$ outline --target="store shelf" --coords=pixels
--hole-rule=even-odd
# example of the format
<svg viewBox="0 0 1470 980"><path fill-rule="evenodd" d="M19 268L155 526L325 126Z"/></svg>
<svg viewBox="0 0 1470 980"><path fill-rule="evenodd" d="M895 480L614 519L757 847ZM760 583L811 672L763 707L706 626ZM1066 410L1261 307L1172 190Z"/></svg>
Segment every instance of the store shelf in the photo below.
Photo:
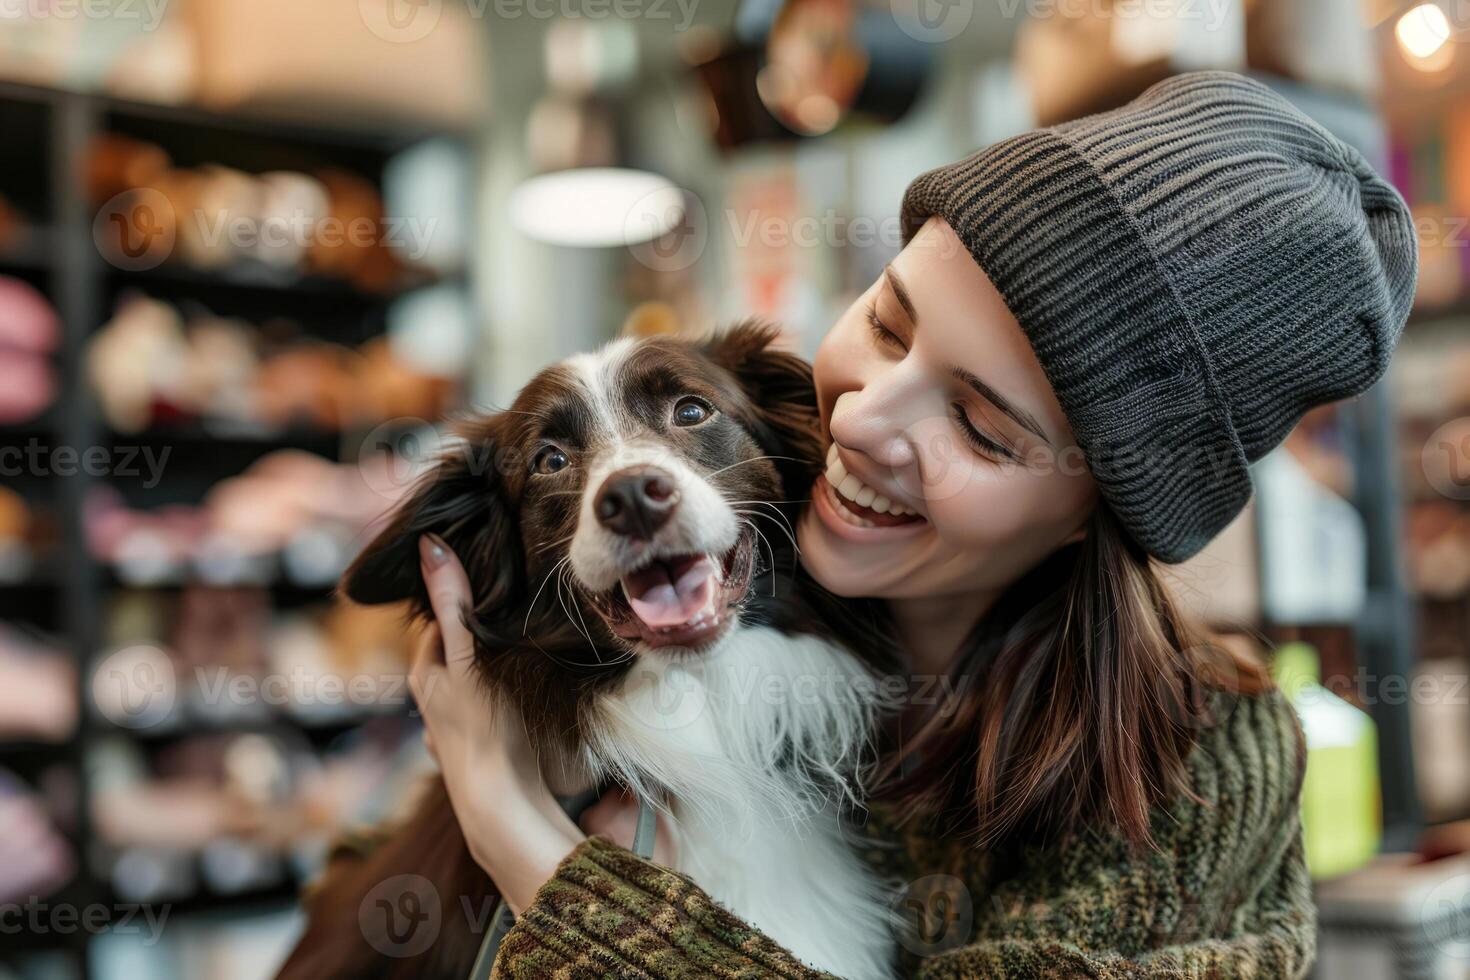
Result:
<svg viewBox="0 0 1470 980"><path fill-rule="evenodd" d="M50 552L23 580L0 587L0 611L6 618L45 626L77 662L77 703L92 704L88 666L109 641L107 609L135 598L120 593L139 588L167 593L209 586L191 574L141 587L128 582L90 553L85 512L91 492L111 487L150 506L199 501L213 485L271 451L300 449L334 460L349 459L363 433L293 425L272 429L196 420L157 426L136 434L111 431L99 416L86 377L89 343L126 293L140 293L171 303L189 315L202 310L259 324L281 323L305 340L357 345L384 334L388 304L408 290L444 283L466 287L463 272L441 276L410 269L385 292L364 289L347 280L274 269L251 259L219 269L194 268L174 261L135 272L108 265L93 240L94 203L88 199L88 155L98 135L109 131L157 142L178 168L216 164L249 172L343 170L379 185L393 154L426 137L463 137L427 127L225 113L0 82L0 165L13 180L6 197L31 227L0 250L0 275L14 275L38 287L55 306L62 330L56 364L62 388L56 407L29 421L0 427L0 444L41 440L51 445L174 448L160 486L141 489L116 474L38 475L22 479L21 493L32 506L45 502ZM311 718L276 710L268 715L213 724L186 714L184 724L151 732L120 728L84 709L76 737L60 745L19 739L0 743L0 766L27 778L61 767L76 786L67 808L77 821L66 829L84 868L64 893L77 906L116 899L108 880L90 860L92 787L82 775L93 751L120 738L127 751L161 766L174 751L188 756L190 740L252 732L273 733L318 753L357 741L353 733L382 731L373 723L401 719L410 711L407 703ZM331 602L335 582L292 580L278 555L261 582L271 611L308 619L312 607ZM263 889L223 895L206 889L171 903L174 915L290 902L301 885L284 856L282 879ZM87 934L47 939L36 946L76 953L79 977L88 976ZM138 603L172 611L179 596L137 597ZM161 634L176 627L162 619ZM7 936L6 953L19 947Z"/></svg>

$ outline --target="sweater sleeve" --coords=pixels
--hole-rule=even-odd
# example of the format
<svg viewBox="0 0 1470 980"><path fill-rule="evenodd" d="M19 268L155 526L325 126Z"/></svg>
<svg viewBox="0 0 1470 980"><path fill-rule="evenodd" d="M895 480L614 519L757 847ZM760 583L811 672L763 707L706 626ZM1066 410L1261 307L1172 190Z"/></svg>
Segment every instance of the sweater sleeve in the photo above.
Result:
<svg viewBox="0 0 1470 980"><path fill-rule="evenodd" d="M1304 758L1294 712L1278 694L1237 699L1221 723L1202 735L1189 761L1196 801L1180 801L1155 816L1157 850L1139 854L1112 837L1093 836L1059 851L1028 856L1018 874L985 884L985 894L969 894L973 922L962 946L918 960L905 956L902 973L932 980L955 978L1091 978L1145 980L1184 978L1279 978L1303 976L1314 957L1315 923L1296 807ZM719 905L685 876L640 859L601 838L590 838L572 851L503 940L494 976L524 980L615 976L667 980L691 978L826 978ZM958 848L919 839L901 862L904 876L963 870L950 863ZM986 874L963 874L978 889Z"/></svg>
<svg viewBox="0 0 1470 980"><path fill-rule="evenodd" d="M713 978L812 980L830 976L802 965L785 949L726 910L683 875L646 861L598 836L577 845L503 939L492 977L537 980L552 977L579 980L608 977L674 980Z"/></svg>
<svg viewBox="0 0 1470 980"><path fill-rule="evenodd" d="M1190 775L1199 801L1182 801L1160 813L1153 824L1159 850L1137 855L1119 841L1085 840L1043 860L1027 861L1023 873L998 885L985 898L975 897L975 927L970 944L923 961L917 974L925 980L957 978L1089 978L1141 980L1188 978L1287 978L1304 976L1315 955L1315 920L1297 807L1305 756L1294 712L1281 695L1275 693L1235 699L1222 723L1202 735L1190 760Z"/></svg>

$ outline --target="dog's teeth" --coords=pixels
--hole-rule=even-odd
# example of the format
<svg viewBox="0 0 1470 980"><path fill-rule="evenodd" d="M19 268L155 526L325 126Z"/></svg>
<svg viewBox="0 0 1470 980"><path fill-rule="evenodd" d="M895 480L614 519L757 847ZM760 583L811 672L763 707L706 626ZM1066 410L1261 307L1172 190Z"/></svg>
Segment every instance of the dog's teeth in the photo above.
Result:
<svg viewBox="0 0 1470 980"><path fill-rule="evenodd" d="M877 513L888 513L893 503L885 496L880 494L876 494L873 500L868 506Z"/></svg>
<svg viewBox="0 0 1470 980"><path fill-rule="evenodd" d="M829 446L829 448L826 459L827 466L830 467L834 461L838 460L838 451L835 442Z"/></svg>
<svg viewBox="0 0 1470 980"><path fill-rule="evenodd" d="M877 494L873 488L864 486L853 499L858 504L865 507L870 506Z"/></svg>
<svg viewBox="0 0 1470 980"><path fill-rule="evenodd" d="M843 479L838 487L838 492L843 496L849 499L855 499L859 492L863 489L863 485L857 477L849 475Z"/></svg>
<svg viewBox="0 0 1470 980"><path fill-rule="evenodd" d="M893 504L890 508L890 513L895 516L904 516L910 513L909 509L897 504Z"/></svg>

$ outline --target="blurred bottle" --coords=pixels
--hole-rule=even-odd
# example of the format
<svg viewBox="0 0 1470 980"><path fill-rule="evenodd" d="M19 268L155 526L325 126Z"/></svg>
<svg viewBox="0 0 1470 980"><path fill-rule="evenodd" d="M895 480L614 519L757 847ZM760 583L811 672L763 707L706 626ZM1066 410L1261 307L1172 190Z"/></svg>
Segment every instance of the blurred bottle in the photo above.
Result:
<svg viewBox="0 0 1470 980"><path fill-rule="evenodd" d="M1298 713L1307 748L1307 764L1301 795L1301 810L1308 866L1313 879L1332 878L1363 866L1377 854L1381 839L1381 805L1376 726L1366 713L1335 695L1321 684L1321 665L1316 649L1305 643L1290 643L1278 649L1271 668L1276 682Z"/></svg>

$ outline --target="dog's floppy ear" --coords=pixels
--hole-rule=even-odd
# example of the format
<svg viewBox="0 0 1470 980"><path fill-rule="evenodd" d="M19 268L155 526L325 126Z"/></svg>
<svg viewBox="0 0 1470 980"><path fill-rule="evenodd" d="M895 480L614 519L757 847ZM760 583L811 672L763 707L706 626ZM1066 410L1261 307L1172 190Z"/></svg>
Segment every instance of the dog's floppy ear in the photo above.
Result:
<svg viewBox="0 0 1470 980"><path fill-rule="evenodd" d="M446 450L438 463L407 496L380 534L362 551L343 576L339 591L357 603L378 604L411 599L416 613L429 614L430 605L420 569L419 538L426 533L435 533L451 547L466 569L474 594L476 611L485 611L512 601L520 586L523 558L517 528L503 493L494 438L494 418L465 434L465 440Z"/></svg>
<svg viewBox="0 0 1470 980"><path fill-rule="evenodd" d="M808 479L806 472L820 465L822 454L819 417L811 365L798 355L774 346L780 330L774 325L755 318L738 323L706 342L704 350L707 356L733 373L754 405L763 449L774 455L790 456L802 461L801 474L788 474L786 467L782 467L783 479Z"/></svg>

